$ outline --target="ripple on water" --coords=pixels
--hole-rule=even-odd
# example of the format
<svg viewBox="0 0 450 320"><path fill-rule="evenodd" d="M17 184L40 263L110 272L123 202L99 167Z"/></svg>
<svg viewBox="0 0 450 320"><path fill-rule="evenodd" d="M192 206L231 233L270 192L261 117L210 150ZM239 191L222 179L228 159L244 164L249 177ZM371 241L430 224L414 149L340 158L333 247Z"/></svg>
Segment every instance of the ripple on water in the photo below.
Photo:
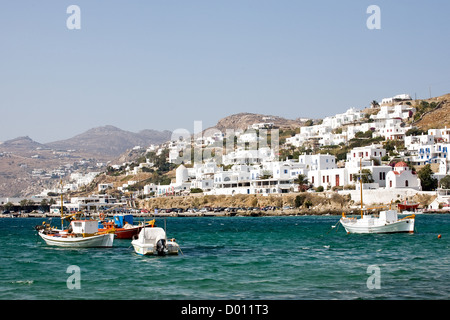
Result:
<svg viewBox="0 0 450 320"><path fill-rule="evenodd" d="M425 215L417 220L418 233L411 235L348 235L340 228L331 229L340 217L304 217L250 218L246 217L210 218L167 218L169 234L177 238L184 255L165 257L143 257L135 254L129 240L116 240L112 249L65 249L47 246L37 239L32 227L43 222L36 219L1 219L0 224L0 264L0 299L446 299L450 298L450 273L450 257L448 253L450 234L450 216ZM71 275L66 272L68 265L78 265L81 270L81 290L68 290L66 280ZM379 266L381 274L381 290L368 290L366 282L369 276L366 269L371 265ZM437 239L436 229L443 237Z"/></svg>

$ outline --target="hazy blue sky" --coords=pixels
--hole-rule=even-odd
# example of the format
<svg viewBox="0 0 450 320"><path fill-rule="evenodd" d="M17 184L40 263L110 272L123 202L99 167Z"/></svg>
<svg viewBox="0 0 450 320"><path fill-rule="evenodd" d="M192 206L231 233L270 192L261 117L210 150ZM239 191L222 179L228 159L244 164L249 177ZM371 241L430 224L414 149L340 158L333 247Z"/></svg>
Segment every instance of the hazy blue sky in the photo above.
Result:
<svg viewBox="0 0 450 320"><path fill-rule="evenodd" d="M26 134L40 143L68 138L94 127L110 124L134 132L145 129L170 130L185 128L193 132L193 120L202 120L204 129L213 125L221 118L241 111L277 115L289 118L306 117L319 118L344 112L350 107L363 108L372 101L403 93L428 99L430 86L433 97L450 92L450 4L449 0L421 1L384 1L217 0L169 0L91 1L71 0L37 1L5 0L0 3L0 142ZM66 27L67 7L74 4L81 8L81 30L70 30ZM369 30L366 25L368 5L377 4L381 10L381 30Z"/></svg>

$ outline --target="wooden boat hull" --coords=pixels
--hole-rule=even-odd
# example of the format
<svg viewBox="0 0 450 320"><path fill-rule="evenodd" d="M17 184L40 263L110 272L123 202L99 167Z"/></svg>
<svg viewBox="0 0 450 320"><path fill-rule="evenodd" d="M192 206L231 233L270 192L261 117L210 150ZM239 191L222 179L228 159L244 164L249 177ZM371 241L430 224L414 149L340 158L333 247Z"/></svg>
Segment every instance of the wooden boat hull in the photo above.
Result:
<svg viewBox="0 0 450 320"><path fill-rule="evenodd" d="M396 206L398 206L399 211L414 211L418 209L419 203L415 204L404 204L400 203Z"/></svg>
<svg viewBox="0 0 450 320"><path fill-rule="evenodd" d="M132 239L134 235L138 235L141 230L144 226L135 226L137 227L129 228L115 228L115 234L117 239ZM99 232L106 232L109 230L107 229L99 229Z"/></svg>
<svg viewBox="0 0 450 320"><path fill-rule="evenodd" d="M73 237L57 235L47 235L39 231L39 236L49 245L62 247L73 248L80 248L103 247L113 247L114 234L110 233L97 235L86 237Z"/></svg>

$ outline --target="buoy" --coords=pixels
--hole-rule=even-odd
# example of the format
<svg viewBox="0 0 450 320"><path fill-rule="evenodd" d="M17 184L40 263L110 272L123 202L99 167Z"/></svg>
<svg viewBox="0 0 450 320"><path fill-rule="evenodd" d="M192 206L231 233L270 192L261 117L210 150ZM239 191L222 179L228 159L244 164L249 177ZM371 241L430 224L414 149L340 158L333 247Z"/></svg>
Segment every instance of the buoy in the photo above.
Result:
<svg viewBox="0 0 450 320"><path fill-rule="evenodd" d="M439 240L441 238L441 234L439 234L438 237Z"/></svg>

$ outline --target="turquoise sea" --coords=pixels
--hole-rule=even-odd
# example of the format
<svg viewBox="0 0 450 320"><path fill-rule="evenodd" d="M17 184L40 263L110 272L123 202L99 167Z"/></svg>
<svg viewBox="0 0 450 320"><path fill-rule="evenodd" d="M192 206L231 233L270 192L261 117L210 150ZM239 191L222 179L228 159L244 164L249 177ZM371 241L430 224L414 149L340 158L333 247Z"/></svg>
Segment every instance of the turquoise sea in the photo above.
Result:
<svg viewBox="0 0 450 320"><path fill-rule="evenodd" d="M162 257L136 255L128 240L115 240L113 248L65 249L48 246L37 236L33 227L45 220L34 218L0 218L0 299L44 300L51 299L65 300L96 299L204 300L242 299L249 300L301 300L406 299L450 299L450 215L425 214L416 217L416 234L347 235L342 226L336 226L339 216L250 217L223 217L167 218L167 237L175 237L182 249L183 255ZM73 274L67 268L74 265L79 267L79 289L68 289L67 280ZM165 220L159 219L158 226L163 226ZM368 282L379 286L369 288ZM52 219L58 226L59 219Z"/></svg>

